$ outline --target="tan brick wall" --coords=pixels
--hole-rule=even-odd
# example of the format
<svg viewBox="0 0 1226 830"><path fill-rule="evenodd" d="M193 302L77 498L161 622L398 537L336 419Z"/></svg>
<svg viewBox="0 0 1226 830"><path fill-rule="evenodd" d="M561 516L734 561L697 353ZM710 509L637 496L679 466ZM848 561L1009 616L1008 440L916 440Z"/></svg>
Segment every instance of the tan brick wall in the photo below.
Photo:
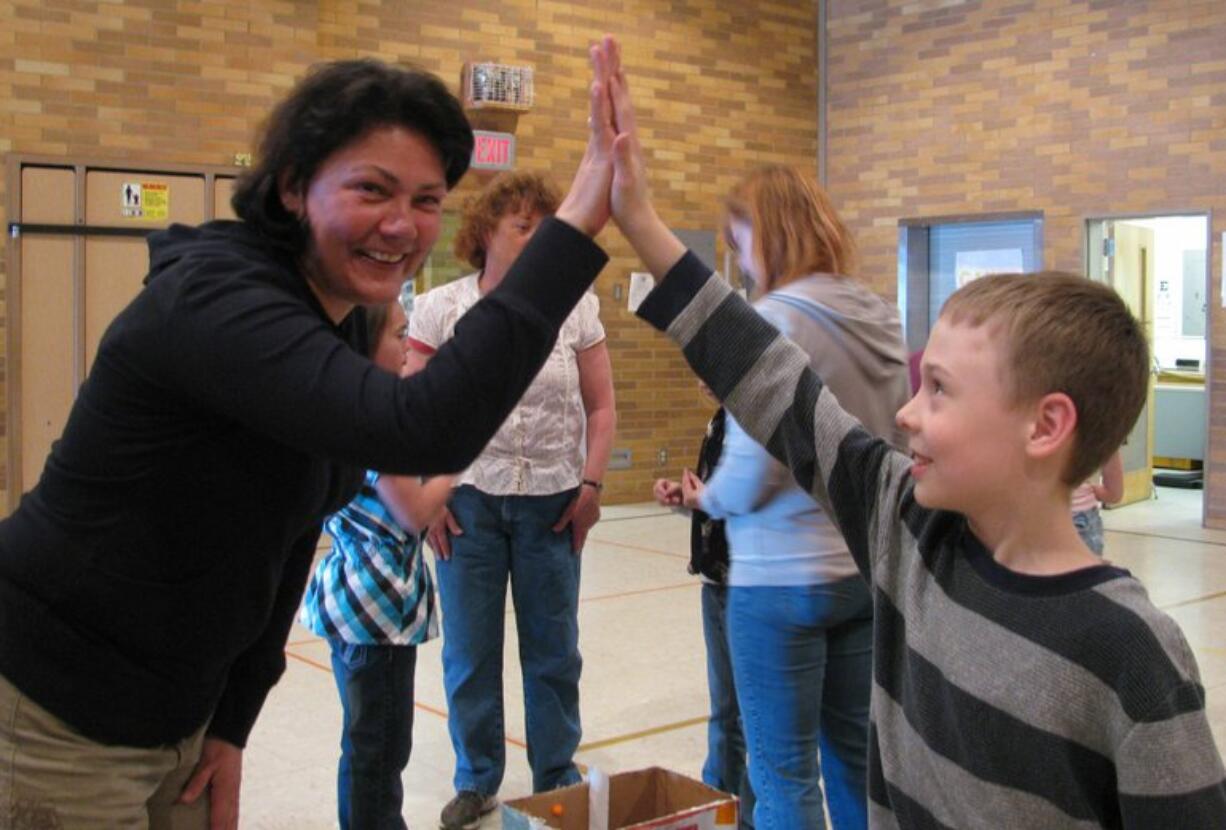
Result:
<svg viewBox="0 0 1226 830"><path fill-rule="evenodd" d="M1226 4L1218 0L872 0L831 0L829 12L829 186L862 247L865 274L882 293L895 293L898 218L1033 209L1045 212L1045 266L1084 272L1084 225L1086 217L1130 213L1212 211L1212 407L1208 472L1212 492L1207 509L1212 524L1226 527L1226 311L1221 307L1218 280L1222 265L1221 235L1226 229Z"/></svg>
<svg viewBox="0 0 1226 830"><path fill-rule="evenodd" d="M473 59L529 64L536 68L537 107L518 121L519 166L548 170L565 184L582 152L587 83L586 45L607 30L622 36L653 164L656 193L664 219L677 227L717 229L719 200L749 160L787 162L813 169L816 150L815 0L585 0L581 2L452 0L345 1L133 0L102 2L59 0L0 0L0 151L150 162L227 164L234 153L248 151L253 127L310 63L321 59L367 56L415 62L457 86L462 62ZM674 347L632 318L612 297L613 285L625 287L637 263L615 231L600 237L614 258L597 283L614 363L620 415L618 446L633 450L634 469L609 475L606 502L643 500L653 478L690 462L708 409ZM654 459L661 448L668 450L670 464L658 468ZM478 186L481 177L470 174L460 191Z"/></svg>

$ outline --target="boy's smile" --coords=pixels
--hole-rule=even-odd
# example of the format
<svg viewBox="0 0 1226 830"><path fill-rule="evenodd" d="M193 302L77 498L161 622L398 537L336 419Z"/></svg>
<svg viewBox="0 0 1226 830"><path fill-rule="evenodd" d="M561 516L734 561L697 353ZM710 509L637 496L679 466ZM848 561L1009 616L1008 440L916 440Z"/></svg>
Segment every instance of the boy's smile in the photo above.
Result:
<svg viewBox="0 0 1226 830"><path fill-rule="evenodd" d="M897 424L908 433L916 500L925 507L952 510L973 516L984 507L997 508L1025 470L1025 438L1029 421L1025 408L1012 405L1003 361L1003 333L991 323L975 326L939 319L933 330L921 363L922 388L896 415Z"/></svg>

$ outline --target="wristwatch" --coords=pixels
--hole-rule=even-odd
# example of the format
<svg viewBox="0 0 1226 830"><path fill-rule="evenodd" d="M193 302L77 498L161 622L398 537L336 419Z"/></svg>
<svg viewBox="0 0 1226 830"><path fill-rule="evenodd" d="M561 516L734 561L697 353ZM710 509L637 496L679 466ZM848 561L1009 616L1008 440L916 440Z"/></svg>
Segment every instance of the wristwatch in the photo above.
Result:
<svg viewBox="0 0 1226 830"><path fill-rule="evenodd" d="M598 492L602 491L603 487L602 483L598 481L589 479L583 479L581 482L581 486L587 485L592 487Z"/></svg>

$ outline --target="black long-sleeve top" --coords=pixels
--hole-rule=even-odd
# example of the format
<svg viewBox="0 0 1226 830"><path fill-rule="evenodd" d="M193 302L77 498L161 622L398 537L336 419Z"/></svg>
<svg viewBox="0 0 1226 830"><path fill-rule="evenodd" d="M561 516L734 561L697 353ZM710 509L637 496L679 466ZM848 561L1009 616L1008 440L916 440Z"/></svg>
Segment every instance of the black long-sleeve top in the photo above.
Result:
<svg viewBox="0 0 1226 830"><path fill-rule="evenodd" d="M292 260L243 223L216 222L197 228L176 226L151 238L151 272L144 289L111 324L38 484L0 526L0 672L30 698L96 742L150 747L180 740L211 720L209 733L242 747L269 690L285 669L283 646L306 580L322 520L352 499L367 467L402 475L459 472L478 455L538 372L567 316L607 260L591 240L559 220L546 220L500 286L469 312L424 371L404 380L379 369L360 354L367 334L360 309L336 326L327 317Z"/></svg>

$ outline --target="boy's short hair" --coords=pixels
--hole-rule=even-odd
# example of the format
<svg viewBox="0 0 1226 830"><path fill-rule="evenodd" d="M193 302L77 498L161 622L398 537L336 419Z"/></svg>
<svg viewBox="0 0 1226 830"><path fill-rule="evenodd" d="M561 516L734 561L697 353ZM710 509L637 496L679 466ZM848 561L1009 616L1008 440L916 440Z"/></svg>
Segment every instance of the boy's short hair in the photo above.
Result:
<svg viewBox="0 0 1226 830"><path fill-rule="evenodd" d="M558 192L552 182L542 174L532 171L515 171L498 174L483 190L467 199L463 205L461 223L454 242L454 252L457 258L477 268L485 268L487 238L504 216L526 210L546 216L555 214L560 202Z"/></svg>
<svg viewBox="0 0 1226 830"><path fill-rule="evenodd" d="M1014 404L1028 403L1054 391L1066 393L1078 412L1073 451L1062 481L1074 487L1095 473L1123 442L1137 420L1147 396L1150 361L1148 344L1143 330L1120 296L1111 287L1071 273L1046 272L1031 274L986 276L957 290L944 305L939 317L952 323L995 324L1005 342L1005 383Z"/></svg>

